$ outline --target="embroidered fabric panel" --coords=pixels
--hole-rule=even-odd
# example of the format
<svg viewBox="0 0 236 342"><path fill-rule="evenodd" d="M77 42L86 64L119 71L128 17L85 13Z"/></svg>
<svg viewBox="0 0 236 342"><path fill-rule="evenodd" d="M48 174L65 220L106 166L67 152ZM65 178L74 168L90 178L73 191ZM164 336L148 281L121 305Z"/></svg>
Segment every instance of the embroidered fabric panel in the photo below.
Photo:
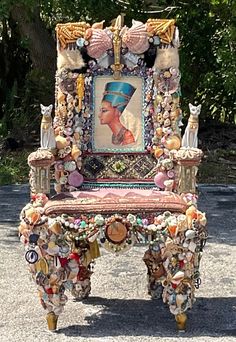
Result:
<svg viewBox="0 0 236 342"><path fill-rule="evenodd" d="M142 154L132 155L124 154L122 155L89 155L84 157L83 163L83 167L82 171L84 175L85 179L101 179L105 180L108 179L112 180L125 179L130 180L134 179L141 180L153 180L156 173L156 162L154 157L150 154Z"/></svg>

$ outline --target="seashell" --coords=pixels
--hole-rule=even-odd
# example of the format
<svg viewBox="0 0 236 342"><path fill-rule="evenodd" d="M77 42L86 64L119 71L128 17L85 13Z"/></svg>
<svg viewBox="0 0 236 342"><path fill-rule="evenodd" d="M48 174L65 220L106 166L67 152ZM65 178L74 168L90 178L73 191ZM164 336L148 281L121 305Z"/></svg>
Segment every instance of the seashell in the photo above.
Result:
<svg viewBox="0 0 236 342"><path fill-rule="evenodd" d="M141 54L146 51L149 47L148 34L146 30L146 26L141 22L135 21L133 19L132 24L133 24L131 28L126 30L123 34L122 38L122 42L128 47L129 51L135 54Z"/></svg>
<svg viewBox="0 0 236 342"><path fill-rule="evenodd" d="M165 189L163 190L167 191L171 191L172 193L174 186L174 180L171 179L169 180L164 181ZM167 174L168 176L168 173ZM178 232L178 229L177 230Z"/></svg>
<svg viewBox="0 0 236 342"><path fill-rule="evenodd" d="M162 96L158 94L155 99L155 102L153 102L158 104L162 102L163 98Z"/></svg>
<svg viewBox="0 0 236 342"><path fill-rule="evenodd" d="M175 135L172 136L168 137L167 137L165 141L164 145L167 149L172 150L174 149L177 150L179 149L181 145L181 141L179 137Z"/></svg>
<svg viewBox="0 0 236 342"><path fill-rule="evenodd" d="M165 187L164 182L169 179L166 173L164 172L158 172L154 178L154 181L155 185L161 189L164 189Z"/></svg>
<svg viewBox="0 0 236 342"><path fill-rule="evenodd" d="M183 244L183 246L184 248L188 248L189 244L189 242L185 240Z"/></svg>
<svg viewBox="0 0 236 342"><path fill-rule="evenodd" d="M168 230L170 234L172 237L176 236L177 232L178 232L177 229L177 225L170 225L169 227L168 225Z"/></svg>
<svg viewBox="0 0 236 342"><path fill-rule="evenodd" d="M30 208L25 211L25 215L31 225L35 224L40 220L41 216L41 215L38 210L37 210L33 208Z"/></svg>
<svg viewBox="0 0 236 342"><path fill-rule="evenodd" d="M183 214L182 214L178 216L177 219L178 230L179 232L184 231L187 229L187 223L186 216Z"/></svg>
<svg viewBox="0 0 236 342"><path fill-rule="evenodd" d="M81 154L82 154L81 150L77 147L78 146L74 144L72 147L72 151L71 152L72 158L76 161Z"/></svg>
<svg viewBox="0 0 236 342"><path fill-rule="evenodd" d="M180 115L181 113L181 109L179 108L176 109L171 111L170 114L170 119L173 120L177 119Z"/></svg>
<svg viewBox="0 0 236 342"><path fill-rule="evenodd" d="M170 116L169 112L166 110L163 114L163 118L166 119L168 119Z"/></svg>
<svg viewBox="0 0 236 342"><path fill-rule="evenodd" d="M177 307L179 307L183 304L186 299L186 298L187 297L182 294L177 294L176 297L176 303Z"/></svg>
<svg viewBox="0 0 236 342"><path fill-rule="evenodd" d="M201 213L201 215L199 221L201 225L205 226L207 222L207 220L205 214L206 213Z"/></svg>
<svg viewBox="0 0 236 342"><path fill-rule="evenodd" d="M162 154L163 156L164 150L162 148L158 147L156 149L155 147L154 154L156 158L159 158Z"/></svg>
<svg viewBox="0 0 236 342"><path fill-rule="evenodd" d="M178 283L182 280L183 280L185 275L184 272L180 271L178 271L172 278L172 283Z"/></svg>
<svg viewBox="0 0 236 342"><path fill-rule="evenodd" d="M193 205L192 205L186 210L187 224L188 228L191 228L192 224L192 220L195 219L197 219L197 210L195 206Z"/></svg>
<svg viewBox="0 0 236 342"><path fill-rule="evenodd" d="M161 126L160 128L159 126L156 130L156 134L158 137L162 137L163 134Z"/></svg>
<svg viewBox="0 0 236 342"><path fill-rule="evenodd" d="M100 21L102 22L97 22L92 25L92 28L97 29L103 29L103 27L105 20Z"/></svg>
<svg viewBox="0 0 236 342"><path fill-rule="evenodd" d="M71 172L75 170L76 169L76 165L75 161L68 161L64 163L64 169L67 171Z"/></svg>
<svg viewBox="0 0 236 342"><path fill-rule="evenodd" d="M89 44L87 47L87 52L90 57L98 59L99 58L103 55L105 51L112 48L112 40L104 30L96 28L91 28L92 32L91 36L89 40Z"/></svg>
<svg viewBox="0 0 236 342"><path fill-rule="evenodd" d="M185 235L186 239L188 240L193 239L196 235L195 231L193 230L186 230Z"/></svg>
<svg viewBox="0 0 236 342"><path fill-rule="evenodd" d="M192 259L193 257L193 255L191 252L187 252L186 255L186 259L189 263Z"/></svg>
<svg viewBox="0 0 236 342"><path fill-rule="evenodd" d="M191 252L195 252L197 246L196 243L195 244L192 240L189 244L188 248Z"/></svg>
<svg viewBox="0 0 236 342"><path fill-rule="evenodd" d="M55 221L54 222L54 223L49 226L49 228L54 234L58 235L62 233L62 231L61 224L59 222Z"/></svg>
<svg viewBox="0 0 236 342"><path fill-rule="evenodd" d="M164 127L167 127L171 125L170 119L168 118L164 120Z"/></svg>
<svg viewBox="0 0 236 342"><path fill-rule="evenodd" d="M69 141L64 137L59 135L55 137L56 142L56 146L58 150L62 149L69 145Z"/></svg>

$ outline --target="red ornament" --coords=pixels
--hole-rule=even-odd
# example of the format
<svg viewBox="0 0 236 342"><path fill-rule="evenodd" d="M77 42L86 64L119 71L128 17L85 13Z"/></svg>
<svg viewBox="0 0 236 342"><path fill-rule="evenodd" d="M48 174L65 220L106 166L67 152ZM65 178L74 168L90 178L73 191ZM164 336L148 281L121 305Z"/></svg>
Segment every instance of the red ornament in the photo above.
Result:
<svg viewBox="0 0 236 342"><path fill-rule="evenodd" d="M65 267L68 263L68 259L67 258L59 257L60 262L62 267Z"/></svg>

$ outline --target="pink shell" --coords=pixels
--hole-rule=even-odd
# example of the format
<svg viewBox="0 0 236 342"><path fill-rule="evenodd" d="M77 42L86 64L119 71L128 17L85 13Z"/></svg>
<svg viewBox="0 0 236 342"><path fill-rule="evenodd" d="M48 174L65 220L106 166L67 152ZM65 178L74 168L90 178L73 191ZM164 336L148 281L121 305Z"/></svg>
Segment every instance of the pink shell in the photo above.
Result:
<svg viewBox="0 0 236 342"><path fill-rule="evenodd" d="M87 47L87 51L90 57L97 59L101 57L107 50L112 48L112 41L111 39L105 31L101 29L98 29L92 28L92 34L90 39L89 40L89 44Z"/></svg>
<svg viewBox="0 0 236 342"><path fill-rule="evenodd" d="M129 51L133 53L140 54L146 51L149 47L148 34L146 30L146 26L141 22L133 21L133 26L125 31L122 38L123 43L128 47Z"/></svg>
<svg viewBox="0 0 236 342"><path fill-rule="evenodd" d="M70 173L68 177L68 182L70 186L77 187L81 186L84 180L83 176L77 171L74 171Z"/></svg>
<svg viewBox="0 0 236 342"><path fill-rule="evenodd" d="M169 180L169 178L165 172L158 172L154 178L154 181L155 185L161 189L164 189L165 187L164 182L167 180Z"/></svg>

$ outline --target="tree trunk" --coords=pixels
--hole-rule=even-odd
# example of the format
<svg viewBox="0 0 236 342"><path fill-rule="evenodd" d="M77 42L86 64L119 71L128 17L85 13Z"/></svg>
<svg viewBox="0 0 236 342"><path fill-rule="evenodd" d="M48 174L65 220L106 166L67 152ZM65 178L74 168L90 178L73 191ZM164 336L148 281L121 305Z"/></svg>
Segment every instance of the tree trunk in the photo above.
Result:
<svg viewBox="0 0 236 342"><path fill-rule="evenodd" d="M33 67L47 73L47 75L54 76L56 69L56 45L54 40L46 28L43 22L40 17L39 7L37 5L35 8L31 9L21 4L15 4L11 9L11 15L13 20L17 22L22 39L27 39L28 47Z"/></svg>

